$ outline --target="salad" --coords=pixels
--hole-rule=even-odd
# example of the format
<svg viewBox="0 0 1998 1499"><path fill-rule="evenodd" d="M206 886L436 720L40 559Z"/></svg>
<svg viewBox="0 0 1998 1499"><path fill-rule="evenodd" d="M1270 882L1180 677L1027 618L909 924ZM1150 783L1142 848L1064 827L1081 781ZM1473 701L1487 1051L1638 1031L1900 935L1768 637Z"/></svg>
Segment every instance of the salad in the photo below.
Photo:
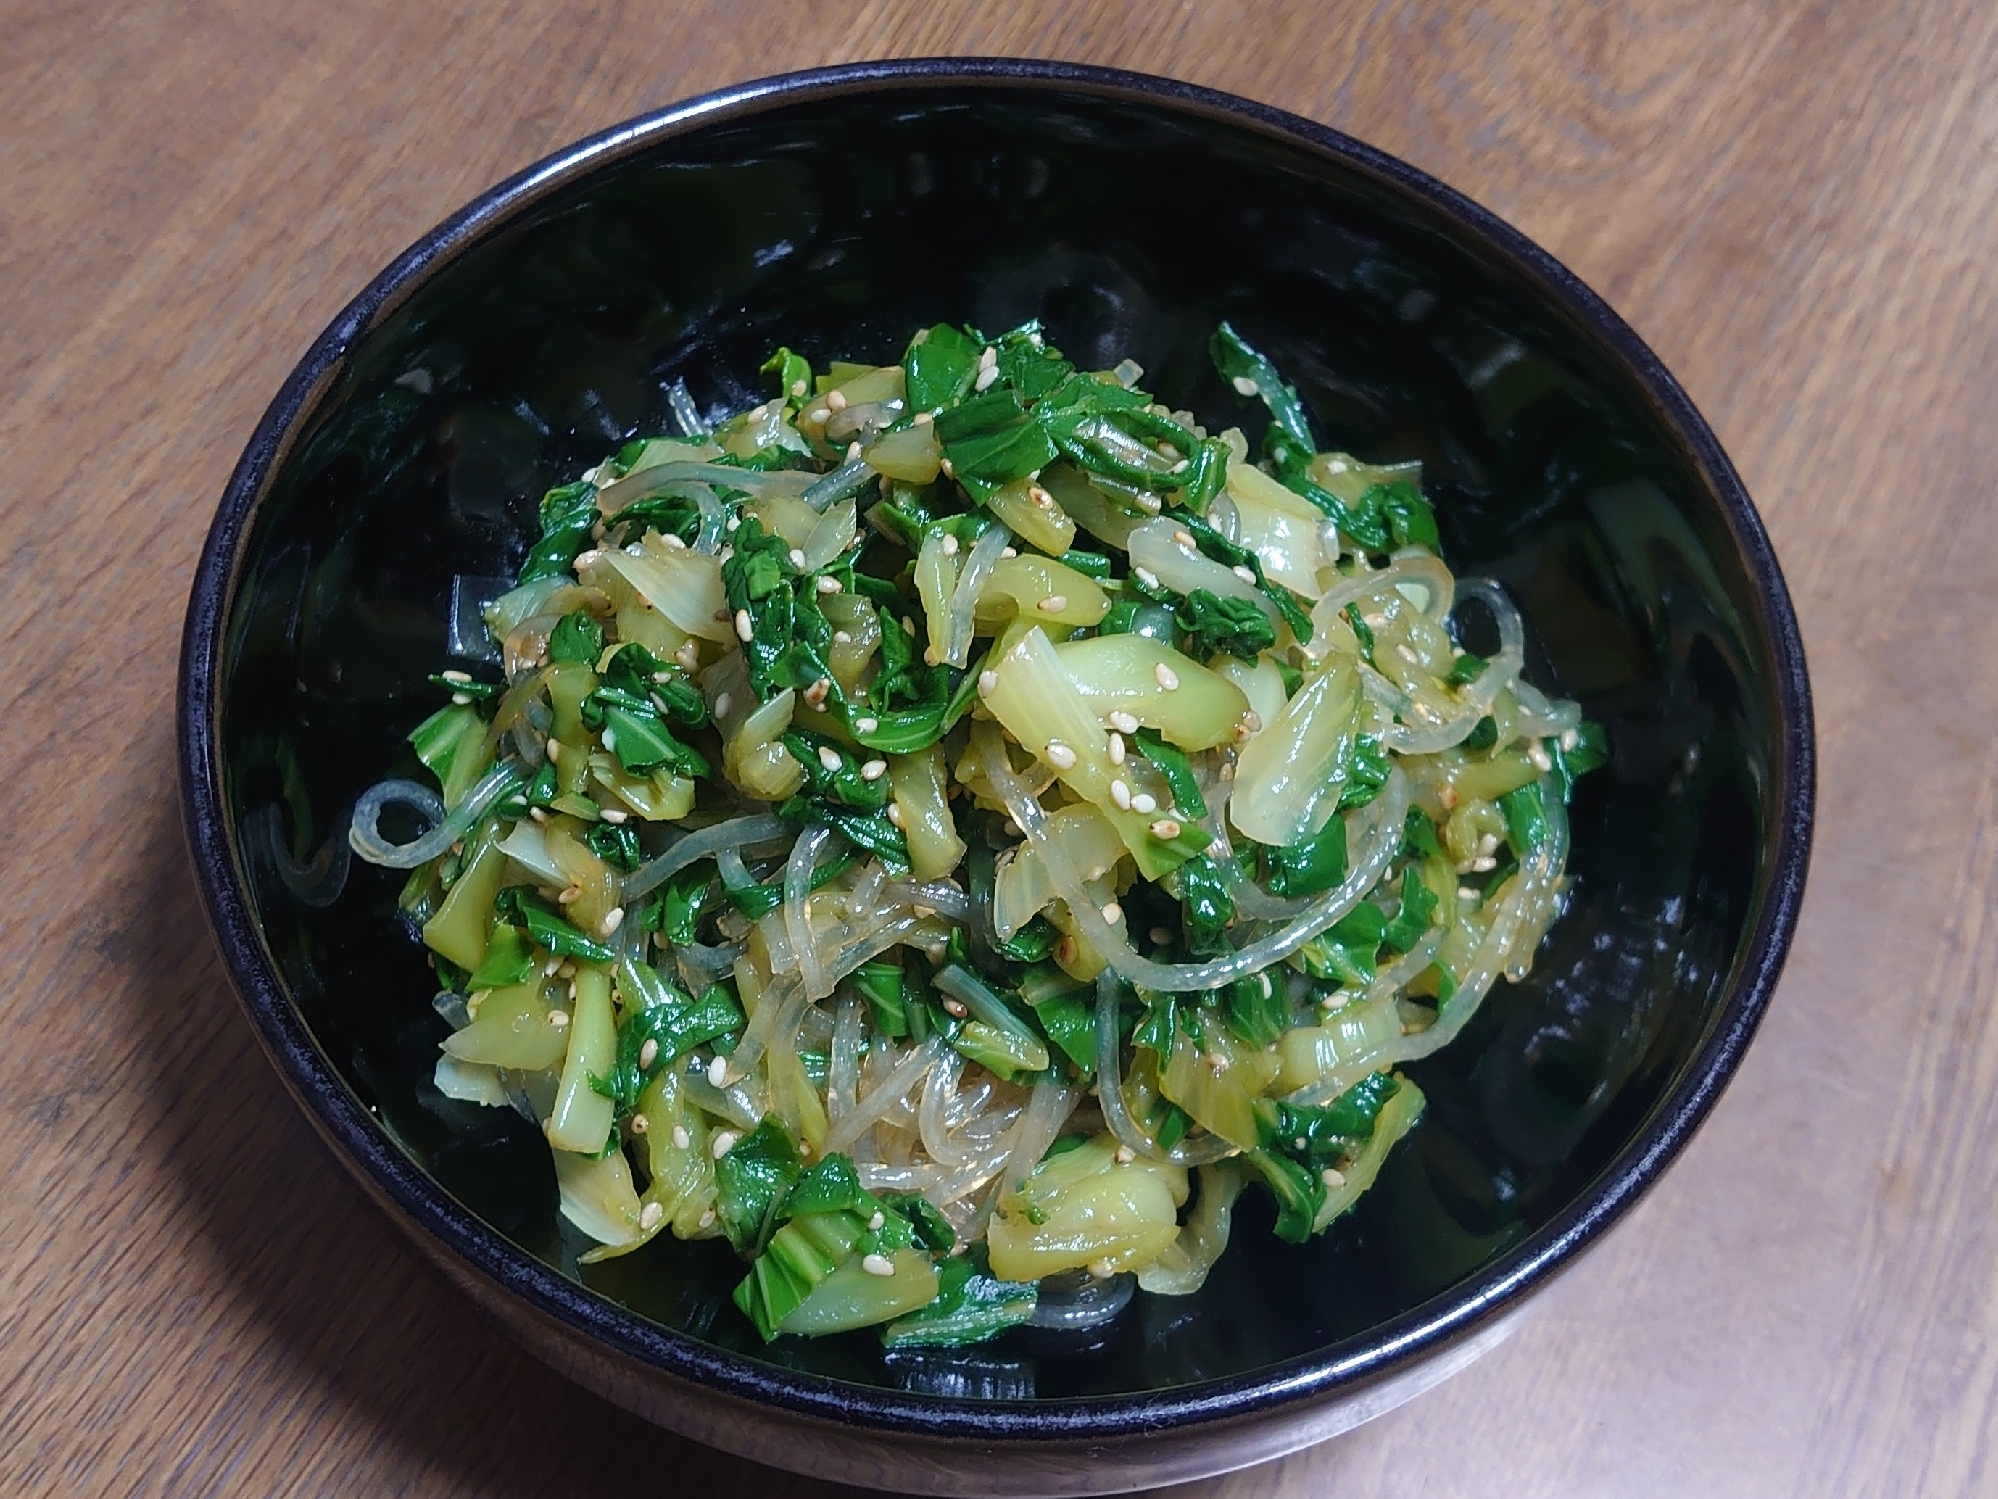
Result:
<svg viewBox="0 0 1998 1499"><path fill-rule="evenodd" d="M1571 783L1605 757L1601 731L1524 681L1522 620L1497 584L1452 576L1416 464L1374 465L1318 448L1298 393L1225 322L1210 341L1214 365L1262 434L1210 430L1146 394L1137 365L1081 371L1029 324L996 337L946 324L917 331L898 364L818 367L781 347L765 366L772 398L710 428L682 383L670 393L679 434L635 440L547 496L517 582L483 607L495 665L435 677L447 701L408 736L430 783L384 780L356 803L349 843L364 860L410 872L398 904L441 981L438 1086L448 1097L521 1110L546 1133L564 1218L592 1242L584 1260L627 1254L660 1235L723 1240L747 1265L734 1301L764 1340L874 1327L889 1346L975 1343L1023 1322L1108 1316L1128 1293L1191 1294L1223 1251L1244 1189L1271 1194L1278 1237L1303 1242L1354 1207L1424 1108L1404 1067L1452 1041L1499 978L1521 978L1562 900Z"/></svg>

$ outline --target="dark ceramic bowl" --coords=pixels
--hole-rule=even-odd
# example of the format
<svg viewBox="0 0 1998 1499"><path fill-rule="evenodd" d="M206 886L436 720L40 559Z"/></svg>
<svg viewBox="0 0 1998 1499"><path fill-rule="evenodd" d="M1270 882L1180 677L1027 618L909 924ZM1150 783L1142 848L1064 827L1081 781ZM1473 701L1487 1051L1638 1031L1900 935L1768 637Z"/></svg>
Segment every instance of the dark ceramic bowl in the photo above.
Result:
<svg viewBox="0 0 1998 1499"><path fill-rule="evenodd" d="M183 791L192 854L219 941L261 1042L334 1152L420 1247L543 1359L660 1424L763 1461L858 1483L940 1493L1100 1493L1226 1471L1341 1431L1458 1367L1650 1185L1711 1107L1762 1015L1791 934L1805 874L1814 776L1808 685L1795 621L1766 535L1713 433L1635 334L1559 264L1491 215L1406 165L1310 122L1220 94L1130 74L1013 61L853 66L752 84L640 119L562 152L483 196L395 261L319 338L270 406L227 488L193 587L179 693ZM1530 675L1609 724L1614 765L1583 783L1574 809L1573 900L1527 983L1498 989L1457 1044L1416 1068L1432 1109L1352 1218L1305 1247L1280 1244L1254 1204L1205 1290L1186 1300L1141 1297L1094 1347L1037 1344L1023 1331L969 1353L887 1359L867 1334L763 1348L725 1300L739 1270L724 1246L663 1240L628 1258L579 1269L539 1136L510 1112L447 1103L429 1084L438 1039L428 971L391 916L399 878L360 865L329 905L270 856L272 827L300 854L335 834L354 794L407 757L400 736L432 705L453 574L506 574L521 556L537 497L632 434L666 426L665 387L681 377L710 409L748 403L769 347L892 359L913 325L949 318L1000 328L1034 315L1083 364L1136 357L1160 397L1227 422L1234 410L1202 352L1216 320L1230 317L1301 385L1324 437L1367 458L1422 458L1454 565L1504 580L1536 633Z"/></svg>

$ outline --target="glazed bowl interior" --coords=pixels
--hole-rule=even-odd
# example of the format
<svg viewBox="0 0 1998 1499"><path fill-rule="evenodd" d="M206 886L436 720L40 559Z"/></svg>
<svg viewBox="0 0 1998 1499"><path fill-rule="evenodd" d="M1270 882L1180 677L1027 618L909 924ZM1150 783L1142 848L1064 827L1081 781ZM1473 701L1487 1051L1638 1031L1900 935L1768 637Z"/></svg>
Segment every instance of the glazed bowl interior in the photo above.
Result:
<svg viewBox="0 0 1998 1499"><path fill-rule="evenodd" d="M1643 1183L1705 1104L1758 1011L1784 932L1770 938L1772 892L1795 875L1802 678L1772 561L1720 453L1632 337L1527 247L1404 176L1206 107L1072 83L902 79L713 110L523 185L414 253L299 376L263 453L246 460L247 526L228 570L212 697L225 833L264 950L238 962L268 963L324 1060L433 1185L512 1249L651 1323L792 1374L896 1391L1052 1403L1270 1378L1352 1354L1528 1261ZM1213 374L1203 350L1216 321L1228 317L1302 388L1324 443L1373 460L1420 458L1455 571L1498 577L1520 602L1534 637L1527 675L1608 725L1613 764L1581 784L1573 810L1572 898L1526 983L1498 986L1460 1041L1414 1068L1430 1112L1350 1219L1303 1247L1277 1242L1260 1192L1244 1199L1230 1249L1197 1296L1143 1297L1093 1344L1038 1343L1027 1330L965 1353L886 1358L868 1333L763 1347L727 1300L741 1269L724 1244L660 1240L627 1258L581 1267L539 1132L511 1112L446 1101L430 1083L440 1038L430 971L394 916L400 876L358 863L330 905L297 899L261 840L273 829L301 857L333 835L362 787L415 766L402 735L435 705L454 576L501 577L523 556L539 497L636 433L671 430L664 390L680 378L711 415L763 398L757 366L781 342L814 358L894 359L913 327L946 318L996 330L1033 317L1085 368L1135 357L1159 397L1218 426L1261 423Z"/></svg>

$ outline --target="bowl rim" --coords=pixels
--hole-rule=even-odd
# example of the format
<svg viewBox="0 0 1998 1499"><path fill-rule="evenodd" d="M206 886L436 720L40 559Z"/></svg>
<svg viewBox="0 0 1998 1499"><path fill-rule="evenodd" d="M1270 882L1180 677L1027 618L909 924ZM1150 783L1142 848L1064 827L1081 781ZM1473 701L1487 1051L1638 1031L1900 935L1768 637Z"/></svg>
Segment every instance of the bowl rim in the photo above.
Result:
<svg viewBox="0 0 1998 1499"><path fill-rule="evenodd" d="M755 79L645 113L566 146L482 193L408 247L332 320L293 369L259 421L230 478L200 555L185 619L177 694L177 734L184 829L204 906L238 995L268 1056L336 1153L373 1193L481 1277L604 1348L688 1382L806 1418L885 1433L1007 1441L1056 1438L1097 1440L1241 1419L1316 1402L1390 1376L1485 1325L1567 1266L1654 1183L1713 1107L1764 1015L1796 926L1808 865L1816 789L1811 693L1796 615L1767 534L1722 446L1683 390L1639 336L1572 272L1520 232L1467 197L1401 160L1329 127L1260 102L1176 80L1119 69L1000 56L858 62ZM252 520L301 423L358 342L435 274L550 195L595 170L704 127L884 86L1078 94L1193 117L1303 149L1404 196L1492 252L1610 352L1678 438L1718 508L1757 595L1753 624L1771 645L1779 726L1771 787L1775 840L1725 999L1681 1073L1634 1136L1585 1190L1536 1232L1447 1291L1354 1339L1246 1374L1154 1391L1050 1400L971 1402L835 1381L723 1349L644 1318L538 1261L460 1205L392 1139L321 1051L287 992L261 937L231 841L219 756L221 663Z"/></svg>

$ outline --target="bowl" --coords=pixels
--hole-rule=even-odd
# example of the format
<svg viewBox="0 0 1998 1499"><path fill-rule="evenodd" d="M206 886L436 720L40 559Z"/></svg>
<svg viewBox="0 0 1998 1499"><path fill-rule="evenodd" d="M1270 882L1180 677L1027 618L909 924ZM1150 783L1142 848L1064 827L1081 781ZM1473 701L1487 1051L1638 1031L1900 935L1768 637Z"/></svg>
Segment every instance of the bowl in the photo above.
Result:
<svg viewBox="0 0 1998 1499"><path fill-rule="evenodd" d="M755 82L637 119L560 152L480 197L393 262L322 334L275 397L228 484L193 583L178 692L182 790L191 855L218 941L262 1045L333 1152L420 1249L542 1359L656 1423L760 1461L854 1483L936 1494L1095 1494L1195 1478L1277 1455L1347 1428L1459 1368L1651 1185L1710 1109L1756 1029L1790 940L1805 877L1813 793L1811 706L1798 630L1767 536L1710 428L1635 333L1545 251L1433 178L1343 135L1262 105L1152 77L1058 64L954 60L855 65ZM334 881L345 808L393 762L448 656L454 578L508 574L524 550L538 496L636 432L667 429L666 389L680 379L712 411L760 400L757 365L778 341L815 356L894 358L911 327L946 318L1001 328L1035 315L1084 367L1135 356L1160 398L1208 413L1226 398L1203 353L1216 320L1230 318L1298 383L1329 442L1372 459L1420 457L1453 567L1502 579L1531 624L1530 677L1608 724L1614 760L1576 794L1571 901L1528 981L1497 990L1459 1041L1415 1069L1432 1107L1354 1215L1304 1247L1276 1242L1258 1205L1199 1295L1138 1300L1093 1341L1040 1343L1025 1328L981 1349L888 1358L865 1334L764 1348L726 1301L739 1270L725 1246L662 1241L631 1257L583 1267L560 1227L543 1142L517 1115L444 1100L430 1083L439 1038L429 972L392 917L399 876L358 864Z"/></svg>

